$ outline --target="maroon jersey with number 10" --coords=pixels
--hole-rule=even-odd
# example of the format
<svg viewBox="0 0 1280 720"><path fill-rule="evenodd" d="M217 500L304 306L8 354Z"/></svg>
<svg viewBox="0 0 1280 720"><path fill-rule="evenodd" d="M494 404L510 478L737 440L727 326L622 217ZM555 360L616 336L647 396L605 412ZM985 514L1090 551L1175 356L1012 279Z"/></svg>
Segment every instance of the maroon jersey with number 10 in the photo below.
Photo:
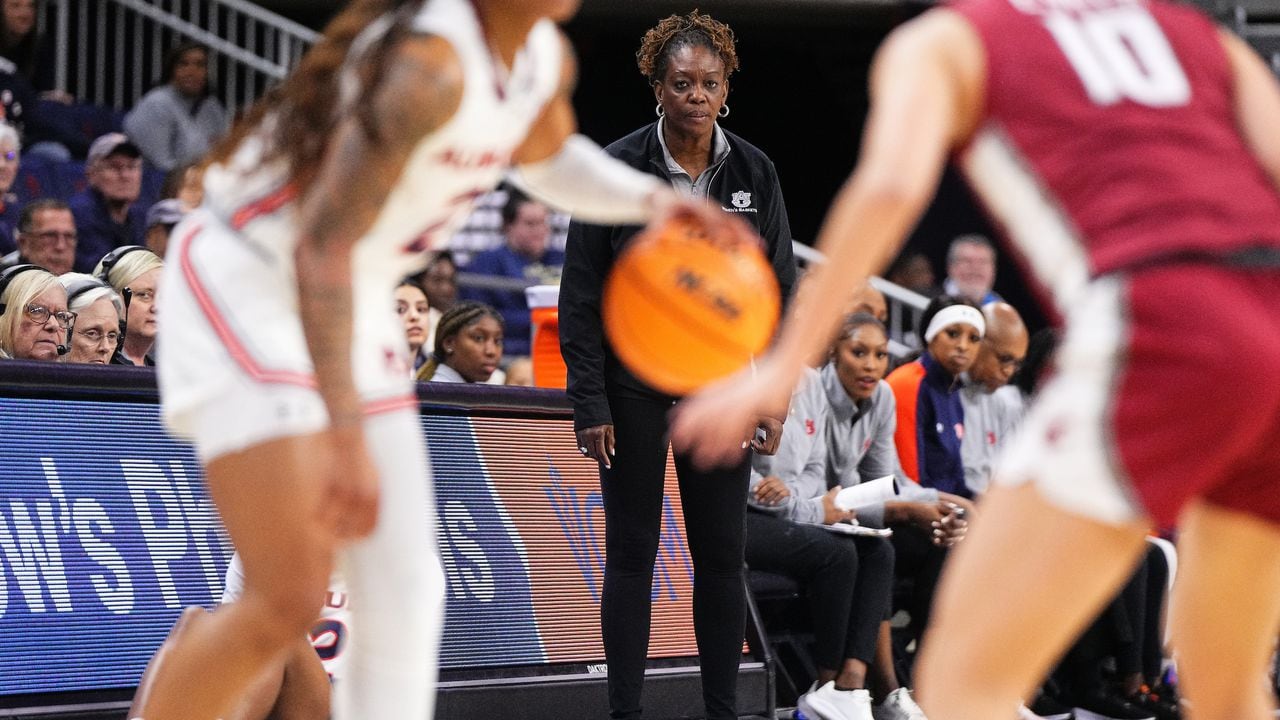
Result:
<svg viewBox="0 0 1280 720"><path fill-rule="evenodd" d="M1233 74L1216 25L1199 11L1162 0L958 0L949 6L971 22L983 42L987 63L985 113L978 132L959 157L968 179L1040 280L1055 293L1059 306L1068 305L1085 281L1100 274L1142 266L1185 255L1213 257L1256 246L1280 247L1280 195L1240 134L1235 114Z"/></svg>

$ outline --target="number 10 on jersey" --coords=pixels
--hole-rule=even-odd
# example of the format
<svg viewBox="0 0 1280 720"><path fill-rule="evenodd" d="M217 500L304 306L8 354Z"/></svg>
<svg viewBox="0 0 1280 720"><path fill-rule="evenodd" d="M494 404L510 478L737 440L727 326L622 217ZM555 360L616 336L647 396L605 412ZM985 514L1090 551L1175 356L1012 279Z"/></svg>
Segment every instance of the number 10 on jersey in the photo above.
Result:
<svg viewBox="0 0 1280 720"><path fill-rule="evenodd" d="M1055 12L1043 18L1046 26L1080 78L1091 100L1098 105L1112 105L1125 99L1152 107L1172 107L1186 104L1190 99L1190 84L1162 29L1145 7L1134 4L1071 15L1064 12Z"/></svg>

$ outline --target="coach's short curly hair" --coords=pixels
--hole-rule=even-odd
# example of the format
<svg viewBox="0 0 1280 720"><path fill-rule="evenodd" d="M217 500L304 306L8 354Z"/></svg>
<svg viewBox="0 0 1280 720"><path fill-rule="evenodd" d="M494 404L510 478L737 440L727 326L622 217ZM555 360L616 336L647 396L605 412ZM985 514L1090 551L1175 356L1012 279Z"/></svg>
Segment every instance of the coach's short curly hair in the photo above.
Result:
<svg viewBox="0 0 1280 720"><path fill-rule="evenodd" d="M671 15L646 32L637 53L637 61L640 72L652 83L665 76L669 59L679 48L687 46L701 46L715 52L724 63L726 79L740 67L735 46L736 39L731 27L695 10L685 15Z"/></svg>

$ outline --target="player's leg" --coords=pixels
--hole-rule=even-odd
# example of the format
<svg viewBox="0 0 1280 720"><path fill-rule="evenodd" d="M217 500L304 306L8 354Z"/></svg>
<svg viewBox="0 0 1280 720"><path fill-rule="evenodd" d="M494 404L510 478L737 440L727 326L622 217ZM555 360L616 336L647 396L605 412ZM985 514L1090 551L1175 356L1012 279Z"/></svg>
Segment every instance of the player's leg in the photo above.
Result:
<svg viewBox="0 0 1280 720"><path fill-rule="evenodd" d="M208 611L202 607L196 606L185 608L171 629L166 639L153 655L139 680L137 689L127 717L132 718L140 717L142 708L150 692L156 676L162 672L161 668L172 648L184 642L185 630L195 624L202 622Z"/></svg>
<svg viewBox="0 0 1280 720"><path fill-rule="evenodd" d="M1144 545L1145 522L1112 525L1069 513L1046 501L1034 486L995 487L984 500L982 515L975 521L967 539L954 552L943 579L917 671L919 701L931 720L987 720L1012 716L1023 697L1031 693L1067 645L1093 617L1126 578Z"/></svg>
<svg viewBox="0 0 1280 720"><path fill-rule="evenodd" d="M327 673L309 639L303 637L291 649L276 690L275 700L268 714L254 716L245 720L324 720L331 716L331 684Z"/></svg>
<svg viewBox="0 0 1280 720"><path fill-rule="evenodd" d="M335 542L330 529L318 522L322 488L315 480L329 470L333 461L324 451L327 441L315 434L286 437L220 456L207 463L206 478L212 496L244 564L245 585L242 597L183 627L182 640L168 648L133 716L151 720L200 720L216 718L232 710L236 701L269 667L283 662L289 647L302 637L319 612L332 565Z"/></svg>
<svg viewBox="0 0 1280 720"><path fill-rule="evenodd" d="M284 681L284 667L277 665L273 665L264 670L260 677L246 689L236 703L233 710L225 714L220 720L268 720L280 696Z"/></svg>
<svg viewBox="0 0 1280 720"><path fill-rule="evenodd" d="M438 644L443 620L445 583L435 542L435 509L425 446L416 408L374 415L365 420L366 442L378 466L381 482L378 524L371 535L346 549L342 565L351 599L352 632L349 638L346 677L335 686L335 717L344 720L382 718L425 720L432 717L437 669Z"/></svg>
<svg viewBox="0 0 1280 720"><path fill-rule="evenodd" d="M1183 696L1189 700L1188 716L1193 720L1228 718L1235 720L1260 720L1273 718L1273 701L1264 680L1280 619L1280 526L1246 514L1204 502L1193 505L1184 513L1179 539L1179 573L1171 606L1173 642L1179 661L1179 676Z"/></svg>

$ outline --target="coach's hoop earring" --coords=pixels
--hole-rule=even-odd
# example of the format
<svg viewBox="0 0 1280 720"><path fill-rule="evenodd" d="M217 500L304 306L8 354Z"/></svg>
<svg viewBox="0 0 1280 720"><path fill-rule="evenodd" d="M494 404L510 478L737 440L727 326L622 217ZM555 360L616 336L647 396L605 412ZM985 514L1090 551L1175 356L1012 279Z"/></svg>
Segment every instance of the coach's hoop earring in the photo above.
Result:
<svg viewBox="0 0 1280 720"><path fill-rule="evenodd" d="M727 118L730 113L730 108L727 103L722 106L718 112L718 116L721 118Z"/></svg>
<svg viewBox="0 0 1280 720"><path fill-rule="evenodd" d="M656 116L660 118L664 117L665 113L664 109L661 104L655 105L655 112Z"/></svg>

